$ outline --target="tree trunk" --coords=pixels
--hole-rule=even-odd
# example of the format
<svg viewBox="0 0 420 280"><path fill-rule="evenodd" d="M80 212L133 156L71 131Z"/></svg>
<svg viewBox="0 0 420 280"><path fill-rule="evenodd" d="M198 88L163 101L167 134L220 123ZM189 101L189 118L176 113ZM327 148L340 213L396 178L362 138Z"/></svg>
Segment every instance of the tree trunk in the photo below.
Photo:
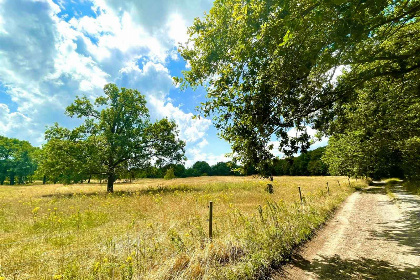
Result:
<svg viewBox="0 0 420 280"><path fill-rule="evenodd" d="M15 176L16 175L12 174L10 176L10 185L14 185L15 183Z"/></svg>
<svg viewBox="0 0 420 280"><path fill-rule="evenodd" d="M91 180L92 175L89 175L88 182L89 185Z"/></svg>
<svg viewBox="0 0 420 280"><path fill-rule="evenodd" d="M45 174L43 177L43 185L47 184L46 183L47 178Z"/></svg>
<svg viewBox="0 0 420 280"><path fill-rule="evenodd" d="M113 193L113 186L114 184L115 176L114 174L110 174L108 175L107 188L107 192L112 193Z"/></svg>

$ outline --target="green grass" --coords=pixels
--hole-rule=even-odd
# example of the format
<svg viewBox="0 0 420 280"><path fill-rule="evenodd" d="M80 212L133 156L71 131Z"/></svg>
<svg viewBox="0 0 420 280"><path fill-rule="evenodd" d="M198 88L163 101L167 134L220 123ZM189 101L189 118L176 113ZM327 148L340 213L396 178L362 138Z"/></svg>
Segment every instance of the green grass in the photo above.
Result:
<svg viewBox="0 0 420 280"><path fill-rule="evenodd" d="M265 276L275 267L287 260L293 248L310 237L316 228L323 224L335 208L354 190L355 182L350 187L346 177L276 177L273 183L275 193L269 194L264 190L269 181L248 177L202 177L172 180L143 179L130 184L117 184L115 194L105 194L106 186L97 184L65 185L4 186L0 188L0 279L78 279L164 279L248 279ZM214 201L214 234L213 243L208 240L208 201ZM299 200L298 185L303 189L304 205ZM326 191L326 181L329 182L330 195Z"/></svg>
<svg viewBox="0 0 420 280"><path fill-rule="evenodd" d="M417 195L420 195L420 181L408 181L403 183L403 187L410 192Z"/></svg>

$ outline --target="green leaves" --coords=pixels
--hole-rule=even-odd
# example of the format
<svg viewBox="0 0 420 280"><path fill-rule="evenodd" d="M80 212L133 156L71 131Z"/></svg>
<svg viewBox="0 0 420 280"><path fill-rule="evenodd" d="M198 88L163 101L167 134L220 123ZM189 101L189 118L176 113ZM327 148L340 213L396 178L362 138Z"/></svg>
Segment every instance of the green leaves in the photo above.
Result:
<svg viewBox="0 0 420 280"><path fill-rule="evenodd" d="M17 139L0 136L0 183L2 186L7 177L12 186L15 182L15 177L17 177L19 184L23 184L29 179L30 179L37 167L36 156L37 152L37 148L32 147L30 143L26 141L21 141Z"/></svg>
<svg viewBox="0 0 420 280"><path fill-rule="evenodd" d="M180 48L180 54L191 63L191 70L183 72L184 77L176 79L183 87L205 85L207 90L207 100L199 109L204 116L213 116L215 126L220 130L220 135L231 143L235 159L245 164L259 164L261 172L273 160L273 154L268 145L273 141L278 141L282 152L290 154L307 149L311 139L305 132L305 126L313 126L326 134L335 133L330 129L332 121L343 110L341 106L354 101L367 82L383 77L405 79L414 73L418 76L420 67L419 45L420 41L419 21L420 1L355 1L315 1L305 0L279 1L253 0L247 1L231 0L215 1L209 14L203 19L196 19L193 28L189 29L190 43ZM345 65L348 73L337 79L336 69L343 69ZM302 131L296 135L287 134L293 127Z"/></svg>
<svg viewBox="0 0 420 280"><path fill-rule="evenodd" d="M284 37L283 38L283 42L279 44L279 47L286 45L288 41L292 38L293 38L293 34L290 33L290 29L289 31L288 29Z"/></svg>
<svg viewBox="0 0 420 280"><path fill-rule="evenodd" d="M119 89L115 84L107 84L104 88L105 96L98 97L93 104L86 97L78 98L66 110L67 115L85 119L84 124L71 131L56 125L46 130L46 139L50 140L44 148L45 158L42 165L42 170L57 179L61 178L68 182L80 180L94 174L107 174L109 186L112 192L112 185L117 173L134 167L141 168L148 167L154 160L158 165L184 161L184 142L178 139L178 131L175 123L166 119L161 120L154 123L150 123L145 97L136 90L123 88Z"/></svg>

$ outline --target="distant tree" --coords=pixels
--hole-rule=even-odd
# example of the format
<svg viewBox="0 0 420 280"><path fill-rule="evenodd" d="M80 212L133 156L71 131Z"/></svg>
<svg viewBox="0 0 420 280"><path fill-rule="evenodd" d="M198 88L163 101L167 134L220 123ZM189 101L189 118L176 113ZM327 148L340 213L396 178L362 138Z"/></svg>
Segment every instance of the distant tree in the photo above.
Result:
<svg viewBox="0 0 420 280"><path fill-rule="evenodd" d="M218 162L218 163L214 165L211 167L211 171L212 175L219 176L227 176L232 174L231 169L228 164L229 163L223 162Z"/></svg>
<svg viewBox="0 0 420 280"><path fill-rule="evenodd" d="M324 161L322 160L322 156L324 155L326 148L327 147L321 147L314 150L308 152L310 159L307 166L308 174L313 176L322 175L327 175L328 173L328 167Z"/></svg>
<svg viewBox="0 0 420 280"><path fill-rule="evenodd" d="M173 164L174 174L175 176L181 178L186 177L186 169L184 165L182 164L175 164L174 166Z"/></svg>
<svg viewBox="0 0 420 280"><path fill-rule="evenodd" d="M166 173L164 177L165 180L168 180L176 178L175 173L174 175L174 170L171 166L171 168L167 169Z"/></svg>
<svg viewBox="0 0 420 280"><path fill-rule="evenodd" d="M212 170L210 166L207 162L203 161L198 161L194 163L191 169L192 169L192 172L193 176L203 176L203 174L210 175L212 175Z"/></svg>
<svg viewBox="0 0 420 280"><path fill-rule="evenodd" d="M80 129L71 130L61 127L57 124L47 129L45 133L45 137L48 142L43 147L39 162L39 167L36 173L38 177L42 176L46 176L54 183L59 181L66 183L78 182L87 179L93 174L101 174L103 170L101 163L99 154L97 152L97 144L93 138L89 138L82 134Z"/></svg>
<svg viewBox="0 0 420 280"><path fill-rule="evenodd" d="M25 141L21 141L17 139L0 136L0 184L4 184L5 178L9 178L10 185L14 185L17 177L18 181L18 184L24 184L34 173L37 167L36 163L34 159L34 154L37 149L32 146L29 142Z"/></svg>
<svg viewBox="0 0 420 280"><path fill-rule="evenodd" d="M128 167L139 168L150 166L152 159L159 167L172 162L181 162L184 158L184 149L185 143L179 139L176 124L172 121L164 119L151 123L146 103L145 97L136 90L121 88L121 91L115 84L107 84L104 88L105 96L98 97L93 104L87 97L77 98L66 110L66 114L71 117L84 118L84 123L79 127L61 136L61 129L57 126L49 129L47 137L58 143L57 147L69 145L69 153L62 153L55 148L51 150L53 158L59 154L68 159L78 163L78 157L86 159L95 159L99 165L100 173L107 174L107 192L113 192L113 186L119 169ZM79 144L85 154L72 153Z"/></svg>

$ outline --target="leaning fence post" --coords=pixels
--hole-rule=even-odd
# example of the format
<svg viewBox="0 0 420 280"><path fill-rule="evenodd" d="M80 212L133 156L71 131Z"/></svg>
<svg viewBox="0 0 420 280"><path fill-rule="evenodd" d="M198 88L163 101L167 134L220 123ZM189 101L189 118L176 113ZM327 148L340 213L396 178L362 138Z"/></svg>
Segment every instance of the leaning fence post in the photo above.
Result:
<svg viewBox="0 0 420 280"><path fill-rule="evenodd" d="M209 238L211 242L212 238L212 222L213 216L212 218L213 214L213 203L211 200L209 203Z"/></svg>
<svg viewBox="0 0 420 280"><path fill-rule="evenodd" d="M298 187L300 200L301 202L302 205L303 203L303 201L301 191L301 187Z"/></svg>

